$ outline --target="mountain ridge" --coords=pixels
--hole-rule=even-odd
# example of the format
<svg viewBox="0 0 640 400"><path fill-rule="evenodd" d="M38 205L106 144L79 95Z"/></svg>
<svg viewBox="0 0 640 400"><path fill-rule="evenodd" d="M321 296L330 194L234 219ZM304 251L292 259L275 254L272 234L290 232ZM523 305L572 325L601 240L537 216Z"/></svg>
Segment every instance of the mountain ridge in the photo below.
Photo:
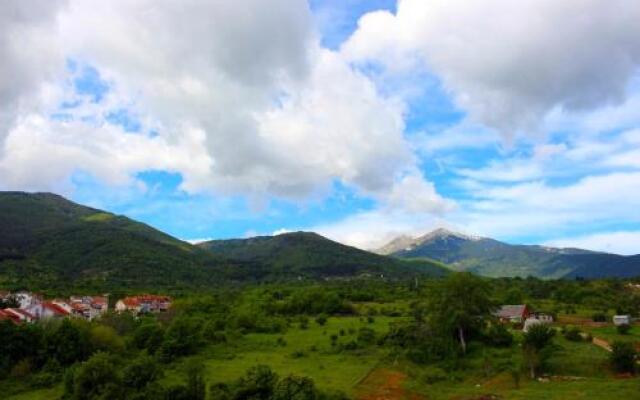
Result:
<svg viewBox="0 0 640 400"><path fill-rule="evenodd" d="M376 252L401 258L415 258L426 257L446 263L456 270L473 272L490 277L515 276L525 277L530 275L542 278L579 278L628 277L640 275L640 257L620 255L575 248L560 248L538 245L509 244L491 238L467 235L440 228L409 240L406 235L392 240L380 248Z"/></svg>

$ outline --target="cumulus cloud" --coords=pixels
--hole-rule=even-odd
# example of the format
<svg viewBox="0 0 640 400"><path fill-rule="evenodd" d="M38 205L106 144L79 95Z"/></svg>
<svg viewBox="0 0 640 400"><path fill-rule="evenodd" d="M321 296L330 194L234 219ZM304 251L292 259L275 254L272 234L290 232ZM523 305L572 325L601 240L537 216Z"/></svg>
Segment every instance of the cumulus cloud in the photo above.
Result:
<svg viewBox="0 0 640 400"><path fill-rule="evenodd" d="M30 109L36 101L39 93L42 89L43 82L54 79L64 64L64 57L55 41L57 29L56 17L66 3L61 0L35 0L30 2L16 1L6 2L1 6L0 17L0 156L2 152L2 141L20 113L25 108Z"/></svg>
<svg viewBox="0 0 640 400"><path fill-rule="evenodd" d="M533 130L547 113L555 109L572 111L585 110L623 101L631 78L637 73L640 62L640 24L640 8L634 0L601 1L597 0L569 0L565 1L543 0L527 0L523 1L495 0L476 2L460 0L401 0L395 14L385 11L379 11L367 14L360 19L358 29L342 47L342 51L353 61L377 61L391 69L427 68L437 74L456 98L457 103L477 119L510 135L521 130Z"/></svg>
<svg viewBox="0 0 640 400"><path fill-rule="evenodd" d="M95 68L107 86L107 94L99 101L80 100L75 108L64 111L70 120L54 121L47 118L68 97L74 98L73 86L61 84L45 111L27 110L13 113L20 121L10 132L3 146L10 151L1 162L3 187L49 189L81 169L109 184L128 184L137 172L153 168L182 174L181 188L191 193L206 192L264 197L273 195L289 199L300 199L327 193L335 179L355 188L359 194L404 207L441 211L445 202L420 173L416 173L417 159L404 136L405 105L401 99L379 93L371 79L348 63L340 53L322 48L312 26L311 14L305 1L292 0L227 2L190 0L182 2L141 0L91 3L74 1L59 9L55 8L40 19L56 29L46 36L53 53ZM105 118L111 111L125 109L142 121L141 134L129 135ZM42 86L45 75L32 73L16 87ZM409 174L412 189L418 190L410 205L398 191L407 184ZM17 46L9 32L4 37L11 46ZM44 164L50 166L46 174L37 173ZM145 135L151 129L156 136Z"/></svg>

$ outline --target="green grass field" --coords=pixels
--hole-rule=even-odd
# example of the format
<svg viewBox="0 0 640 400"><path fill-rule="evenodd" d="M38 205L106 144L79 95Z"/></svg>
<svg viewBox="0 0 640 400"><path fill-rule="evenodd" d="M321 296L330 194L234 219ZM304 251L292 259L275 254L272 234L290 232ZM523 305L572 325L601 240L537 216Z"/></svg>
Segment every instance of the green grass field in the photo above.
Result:
<svg viewBox="0 0 640 400"><path fill-rule="evenodd" d="M418 365L395 359L388 348L373 346L358 350L338 351L331 344L331 335L338 335L338 343L345 343L356 338L358 330L363 327L373 328L380 336L388 330L389 324L402 318L376 316L372 324L362 317L331 317L323 327L310 319L307 329L301 329L296 322L283 334L250 334L229 339L228 343L207 347L194 357L205 363L207 383L229 382L243 375L248 368L260 364L268 365L281 376L292 374L308 376L323 390L340 390L359 399L386 383L368 380L364 385L362 380L373 371L380 369L400 372L405 378L402 382L405 394L413 399L444 400L474 400L482 396L493 395L500 399L563 399L640 399L640 380L615 378L608 370L608 352L588 342L569 342L559 335L554 339L558 349L549 361L550 380L544 382L532 381L523 373L520 380L520 387L516 388L509 367L521 363L521 351L517 345L504 349L472 346L470 355L462 361L462 368L451 374L432 366ZM63 390L59 386L52 389L31 391L8 397L7 400L28 400L57 399ZM164 384L181 383L184 379L183 367L187 359L183 359L167 368ZM595 328L593 333L608 339L619 337L614 328ZM636 326L628 338L638 338L640 329ZM434 371L445 377L433 383ZM346 333L340 336L341 329Z"/></svg>
<svg viewBox="0 0 640 400"><path fill-rule="evenodd" d="M358 330L363 327L371 328L379 334L386 333L389 323L400 318L376 317L373 323L357 317L328 318L327 322L323 327L311 320L307 329L301 329L295 324L285 334L250 334L228 344L214 346L197 357L204 361L207 371L209 383L228 382L242 376L248 368L260 364L268 365L281 376L292 374L312 377L320 388L328 390L339 390L349 393L368 372L382 361L383 351L375 347L359 350L338 352L331 345L330 335L334 334L339 336L338 343L343 343L355 339ZM178 366L167 374L166 380L170 382L183 380ZM286 345L277 344L279 337L283 339ZM345 331L345 336L338 335L341 329Z"/></svg>

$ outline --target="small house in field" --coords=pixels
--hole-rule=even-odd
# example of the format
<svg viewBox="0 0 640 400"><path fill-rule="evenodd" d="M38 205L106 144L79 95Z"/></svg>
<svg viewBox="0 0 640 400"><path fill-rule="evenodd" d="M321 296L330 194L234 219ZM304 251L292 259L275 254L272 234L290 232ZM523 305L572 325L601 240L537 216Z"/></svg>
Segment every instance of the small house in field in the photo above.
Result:
<svg viewBox="0 0 640 400"><path fill-rule="evenodd" d="M543 312L534 312L530 314L530 318L532 318L540 321L546 323L552 323L554 322L554 318L551 314Z"/></svg>
<svg viewBox="0 0 640 400"><path fill-rule="evenodd" d="M631 317L628 315L615 315L613 318L613 322L615 326L628 325L632 324L631 323Z"/></svg>
<svg viewBox="0 0 640 400"><path fill-rule="evenodd" d="M531 314L529 309L526 304L524 305L504 305L499 308L495 315L501 322L519 323L523 323Z"/></svg>

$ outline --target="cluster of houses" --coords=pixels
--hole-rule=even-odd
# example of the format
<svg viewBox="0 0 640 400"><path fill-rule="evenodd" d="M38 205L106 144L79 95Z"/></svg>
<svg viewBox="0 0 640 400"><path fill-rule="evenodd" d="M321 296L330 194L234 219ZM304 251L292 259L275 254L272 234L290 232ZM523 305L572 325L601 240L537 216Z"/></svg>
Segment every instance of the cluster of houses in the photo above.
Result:
<svg viewBox="0 0 640 400"><path fill-rule="evenodd" d="M95 296L72 296L67 299L57 299L45 300L42 295L24 291L18 293L0 292L0 300L6 303L11 303L12 307L0 309L0 320L10 320L17 324L33 322L43 320L59 319L69 317L76 317L91 320L100 316L109 310L109 295ZM171 298L167 296L149 295L130 296L118 300L115 306L115 312L131 312L136 314L162 312L167 311L171 305Z"/></svg>
<svg viewBox="0 0 640 400"><path fill-rule="evenodd" d="M554 323L554 317L550 314L542 312L533 312L526 303L520 305L503 305L498 309L494 315L502 322L523 326L523 331L527 332L531 326L542 323ZM615 326L626 325L630 325L633 320L630 315L614 315L612 321Z"/></svg>

